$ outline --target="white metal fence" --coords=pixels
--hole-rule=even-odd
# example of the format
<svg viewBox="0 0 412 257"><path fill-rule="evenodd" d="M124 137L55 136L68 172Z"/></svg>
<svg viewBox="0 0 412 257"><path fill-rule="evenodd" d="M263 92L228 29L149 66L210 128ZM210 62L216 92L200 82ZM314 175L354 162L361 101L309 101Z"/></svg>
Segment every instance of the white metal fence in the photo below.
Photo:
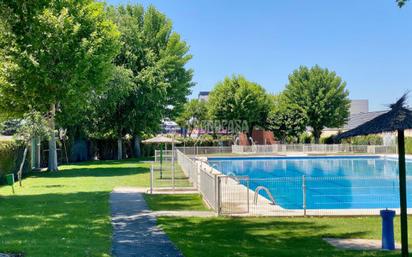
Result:
<svg viewBox="0 0 412 257"><path fill-rule="evenodd" d="M199 169L198 165L200 165L194 160L196 159L192 159L183 153L179 150L176 151L177 162L180 167L185 175L187 176L189 180L193 185L193 187L198 188L199 182L199 174L198 169Z"/></svg>
<svg viewBox="0 0 412 257"><path fill-rule="evenodd" d="M398 210L399 204L399 192L398 177L307 177L250 178L246 176L230 176L223 174L207 164L206 158L186 155L177 149L177 162L190 181L202 195L206 203L219 214L228 215L279 216L304 216L347 215L379 215L379 210L386 208ZM407 177L408 188L412 188L412 177ZM408 196L412 201L412 191L408 192Z"/></svg>
<svg viewBox="0 0 412 257"><path fill-rule="evenodd" d="M177 187L192 186L200 193L207 204L218 213L227 215L280 216L331 215L378 215L380 209L385 208L397 209L399 205L398 177L304 177L252 178L245 176L228 176L208 165L206 157L186 154L179 148L174 155L171 151L162 153L163 161L160 163L160 153L156 152L156 161L152 168L151 182L154 187L161 187L173 185ZM176 162L175 173L171 172L171 162L174 158ZM407 177L408 188L412 188L412 177ZM375 146L374 151L383 150L386 154L387 149ZM195 148L186 148L188 153L193 153ZM207 152L220 151L212 148L207 148ZM412 190L407 196L412 200ZM292 146L285 149L299 149ZM357 150L363 150L360 148L351 148Z"/></svg>
<svg viewBox="0 0 412 257"><path fill-rule="evenodd" d="M257 216L335 216L379 215L380 209L393 209L399 212L399 192L398 177L293 177L256 179L245 177L235 177L219 176L219 214L241 214ZM407 177L407 185L412 188L412 177ZM412 198L412 192L408 190L408 199ZM408 209L408 213L412 213L412 209Z"/></svg>
<svg viewBox="0 0 412 257"><path fill-rule="evenodd" d="M189 147L177 147L175 148L185 154L190 155L202 155L215 154L228 153L232 153L232 147L230 146L213 146L209 147L199 146L193 146Z"/></svg>
<svg viewBox="0 0 412 257"><path fill-rule="evenodd" d="M188 179L188 176L185 171L192 170L187 168L183 169L182 165L178 165L176 151L168 150L155 150L155 160L152 164L151 169L150 184L150 188L153 193L153 189L160 188L170 188L172 189L184 187L191 187L191 184Z"/></svg>
<svg viewBox="0 0 412 257"><path fill-rule="evenodd" d="M271 145L252 145L248 146L232 145L232 153L359 153L382 154L387 154L396 153L396 146L369 145L356 145L334 144L275 144Z"/></svg>

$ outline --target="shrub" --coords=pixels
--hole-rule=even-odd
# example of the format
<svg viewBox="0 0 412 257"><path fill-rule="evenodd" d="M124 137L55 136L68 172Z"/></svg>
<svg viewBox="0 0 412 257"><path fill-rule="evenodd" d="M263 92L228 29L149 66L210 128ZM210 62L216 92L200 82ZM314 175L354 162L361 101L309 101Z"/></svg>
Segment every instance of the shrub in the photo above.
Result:
<svg viewBox="0 0 412 257"><path fill-rule="evenodd" d="M320 138L320 143L323 144L333 144L335 143L334 138L334 137L332 134L331 136L325 137Z"/></svg>
<svg viewBox="0 0 412 257"><path fill-rule="evenodd" d="M383 143L383 139L381 136L377 135L369 135L365 136L359 136L346 139L342 140L342 143L347 143L355 145L382 145Z"/></svg>
<svg viewBox="0 0 412 257"><path fill-rule="evenodd" d="M215 140L212 135L208 135L206 134L204 135L203 135L198 138L184 137L178 138L176 139L182 143L178 146L182 146L185 145L186 147L197 146L231 146L233 143L233 137L229 135L223 135L219 137Z"/></svg>
<svg viewBox="0 0 412 257"><path fill-rule="evenodd" d="M24 146L19 145L18 143L13 140L4 140L0 139L0 183L3 183L5 175L9 173L13 173L16 174L22 159ZM30 161L30 156L29 153L26 160L26 164L24 167L23 172L28 172L31 166Z"/></svg>
<svg viewBox="0 0 412 257"><path fill-rule="evenodd" d="M405 140L405 152L408 154L412 154L412 137L406 137Z"/></svg>
<svg viewBox="0 0 412 257"><path fill-rule="evenodd" d="M306 132L302 133L299 137L299 143L308 144L309 144L314 142L314 138L311 133Z"/></svg>

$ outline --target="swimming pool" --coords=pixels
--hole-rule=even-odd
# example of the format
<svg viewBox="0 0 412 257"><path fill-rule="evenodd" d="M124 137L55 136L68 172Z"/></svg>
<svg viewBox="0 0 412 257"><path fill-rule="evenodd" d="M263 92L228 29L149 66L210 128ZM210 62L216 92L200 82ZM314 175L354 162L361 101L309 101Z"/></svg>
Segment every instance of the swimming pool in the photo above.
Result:
<svg viewBox="0 0 412 257"><path fill-rule="evenodd" d="M286 209L359 209L386 208L399 208L398 163L396 159L376 156L338 156L334 157L283 157L213 158L208 159L208 164L224 174L234 176L247 176L250 189L254 190L259 186L267 187L275 199L277 205ZM412 187L412 177L407 177L408 193L408 206L412 204L411 190L408 189ZM407 176L412 175L412 162L407 161ZM260 191L261 196L269 198L265 191ZM246 180L241 180L241 183L246 184Z"/></svg>

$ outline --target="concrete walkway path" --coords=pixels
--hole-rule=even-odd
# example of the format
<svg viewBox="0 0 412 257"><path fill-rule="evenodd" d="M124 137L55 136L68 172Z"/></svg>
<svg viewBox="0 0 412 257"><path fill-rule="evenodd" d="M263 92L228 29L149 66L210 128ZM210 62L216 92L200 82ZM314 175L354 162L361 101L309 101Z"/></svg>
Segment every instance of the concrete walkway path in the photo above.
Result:
<svg viewBox="0 0 412 257"><path fill-rule="evenodd" d="M361 239L353 239L331 238L324 238L324 240L334 247L346 250L382 250L382 244L381 240ZM395 249L397 250L401 249L401 245L399 244L395 244Z"/></svg>
<svg viewBox="0 0 412 257"><path fill-rule="evenodd" d="M112 216L113 233L112 242L112 255L115 257L184 257L174 245L167 236L156 224L156 216L149 210L143 197L145 190L132 188L117 188L111 194L110 201Z"/></svg>

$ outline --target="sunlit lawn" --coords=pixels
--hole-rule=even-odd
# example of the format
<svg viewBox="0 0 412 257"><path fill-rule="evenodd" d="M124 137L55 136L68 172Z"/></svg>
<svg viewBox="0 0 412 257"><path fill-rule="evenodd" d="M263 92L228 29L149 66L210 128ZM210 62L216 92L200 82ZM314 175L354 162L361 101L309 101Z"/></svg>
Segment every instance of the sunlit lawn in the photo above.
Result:
<svg viewBox="0 0 412 257"><path fill-rule="evenodd" d="M79 257L88 256L110 256L111 240L111 231L109 201L109 193L116 186L140 186L149 187L149 164L132 160L126 161L106 161L85 163L60 167L60 171L55 173L34 174L24 180L22 189L16 186L16 194L12 196L10 187L0 187L0 252L24 252L28 257L67 256Z"/></svg>
<svg viewBox="0 0 412 257"><path fill-rule="evenodd" d="M204 211L208 210L199 194L173 194L175 195L167 194L156 194L152 195L148 194L145 194L144 197L150 209L154 211L174 210L179 211L185 210L198 211Z"/></svg>
<svg viewBox="0 0 412 257"><path fill-rule="evenodd" d="M10 187L0 187L0 252L23 252L29 257L58 257L110 256L112 230L110 222L109 193L116 186L149 186L149 164L135 160L91 162L73 165L62 166L57 173L34 174L24 180L22 188L16 187L16 194L12 196ZM399 252L342 251L334 249L323 241L322 237L365 238L380 239L380 217L346 218L210 218L183 218L161 217L158 222L187 257L269 256L398 256ZM156 195L146 196L149 206L155 210L204 210L205 208L198 195ZM396 236L399 241L399 225L396 219Z"/></svg>
<svg viewBox="0 0 412 257"><path fill-rule="evenodd" d="M329 218L210 218L182 218L162 217L157 221L165 230L172 241L176 243L186 257L233 257L237 256L246 257L321 257L342 256L346 257L363 256L400 256L400 252L366 251L345 251L335 249L321 239L327 237L380 239L381 233L380 217L343 218L339 217ZM399 223L396 219L397 239L399 241Z"/></svg>

